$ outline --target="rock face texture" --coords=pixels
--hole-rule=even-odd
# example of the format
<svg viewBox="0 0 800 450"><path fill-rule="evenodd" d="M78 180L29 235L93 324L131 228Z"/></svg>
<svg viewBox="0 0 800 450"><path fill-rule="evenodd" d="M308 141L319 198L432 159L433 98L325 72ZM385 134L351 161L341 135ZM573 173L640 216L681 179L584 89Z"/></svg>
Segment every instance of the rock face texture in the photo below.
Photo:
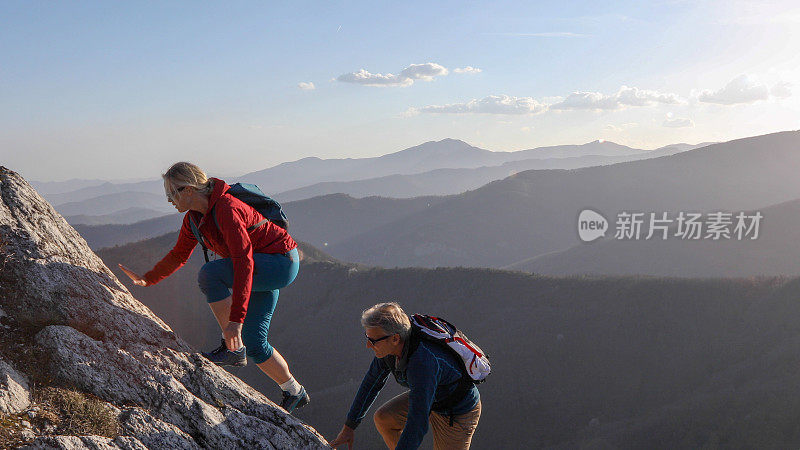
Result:
<svg viewBox="0 0 800 450"><path fill-rule="evenodd" d="M30 398L27 380L24 376L20 374L4 361L0 358L0 413L7 414L17 414L26 410L30 404Z"/></svg>
<svg viewBox="0 0 800 450"><path fill-rule="evenodd" d="M167 325L133 297L89 248L82 237L16 173L0 166L0 308L10 321L27 331L29 344L45 358L42 363L56 382L96 396L112 405L119 414L122 435L114 439L95 437L39 437L31 445L36 448L327 448L325 440L314 430L285 412L236 377L208 362L172 332ZM24 376L0 362L0 405L10 405L18 411L26 408ZM4 400L13 397L17 403Z"/></svg>

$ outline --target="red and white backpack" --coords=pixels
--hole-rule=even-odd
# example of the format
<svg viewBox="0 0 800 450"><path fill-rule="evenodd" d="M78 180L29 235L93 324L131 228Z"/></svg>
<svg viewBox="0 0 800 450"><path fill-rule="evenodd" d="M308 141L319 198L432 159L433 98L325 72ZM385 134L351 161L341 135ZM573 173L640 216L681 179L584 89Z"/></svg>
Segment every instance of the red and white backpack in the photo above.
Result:
<svg viewBox="0 0 800 450"><path fill-rule="evenodd" d="M465 372L476 384L484 381L491 371L491 364L486 354L462 332L446 320L428 315L415 314L411 316L412 332L424 340L437 343L448 349L463 361Z"/></svg>

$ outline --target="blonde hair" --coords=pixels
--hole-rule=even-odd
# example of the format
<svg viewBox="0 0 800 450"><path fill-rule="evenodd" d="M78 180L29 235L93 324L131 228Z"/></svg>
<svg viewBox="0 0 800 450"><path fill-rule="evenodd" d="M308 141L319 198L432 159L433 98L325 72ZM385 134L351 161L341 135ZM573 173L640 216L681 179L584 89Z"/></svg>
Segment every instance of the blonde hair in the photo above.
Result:
<svg viewBox="0 0 800 450"><path fill-rule="evenodd" d="M178 188L185 187L192 187L200 193L209 196L213 188L213 181L209 179L203 170L198 166L188 162L177 162L170 167L162 176L165 189L170 195L174 197Z"/></svg>
<svg viewBox="0 0 800 450"><path fill-rule="evenodd" d="M377 304L367 309L362 312L361 323L363 327L379 327L385 332L390 335L399 334L402 339L406 341L409 336L411 327L410 319L399 304L395 302L387 302Z"/></svg>

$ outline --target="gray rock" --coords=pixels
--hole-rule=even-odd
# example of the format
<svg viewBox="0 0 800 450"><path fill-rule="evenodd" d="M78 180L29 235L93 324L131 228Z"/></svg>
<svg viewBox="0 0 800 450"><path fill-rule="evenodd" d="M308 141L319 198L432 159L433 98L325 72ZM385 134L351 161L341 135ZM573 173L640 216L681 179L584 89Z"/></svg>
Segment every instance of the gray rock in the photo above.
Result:
<svg viewBox="0 0 800 450"><path fill-rule="evenodd" d="M0 358L0 413L9 414L17 414L26 410L30 405L30 396L27 379Z"/></svg>
<svg viewBox="0 0 800 450"><path fill-rule="evenodd" d="M123 411L119 418L123 430L123 434L137 438L141 442L150 449L198 449L200 448L192 438L177 427L153 417L145 410L141 408L132 408Z"/></svg>
<svg viewBox="0 0 800 450"><path fill-rule="evenodd" d="M33 430L29 428L25 428L20 431L19 435L23 441L30 441L36 438L36 434Z"/></svg>
<svg viewBox="0 0 800 450"><path fill-rule="evenodd" d="M313 429L275 405L264 396L224 370L210 363L191 348L145 306L136 300L89 248L83 238L17 174L0 166L0 308L26 329L39 330L34 339L36 350L49 357L49 370L58 380L117 405L139 405L143 412L127 412L121 415L130 434L150 442L160 436L167 441L185 439L184 447L169 444L168 448L327 448L327 442Z"/></svg>

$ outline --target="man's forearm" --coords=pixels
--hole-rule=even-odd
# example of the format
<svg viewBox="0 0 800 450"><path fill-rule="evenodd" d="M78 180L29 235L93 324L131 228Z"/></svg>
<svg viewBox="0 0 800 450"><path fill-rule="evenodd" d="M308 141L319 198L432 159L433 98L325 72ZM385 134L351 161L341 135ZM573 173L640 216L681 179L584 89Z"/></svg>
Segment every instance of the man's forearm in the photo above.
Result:
<svg viewBox="0 0 800 450"><path fill-rule="evenodd" d="M361 384L357 392L352 404L344 425L354 429L359 425L366 413L374 402L378 394L385 384L389 371L382 366L377 358L374 358L372 363Z"/></svg>

